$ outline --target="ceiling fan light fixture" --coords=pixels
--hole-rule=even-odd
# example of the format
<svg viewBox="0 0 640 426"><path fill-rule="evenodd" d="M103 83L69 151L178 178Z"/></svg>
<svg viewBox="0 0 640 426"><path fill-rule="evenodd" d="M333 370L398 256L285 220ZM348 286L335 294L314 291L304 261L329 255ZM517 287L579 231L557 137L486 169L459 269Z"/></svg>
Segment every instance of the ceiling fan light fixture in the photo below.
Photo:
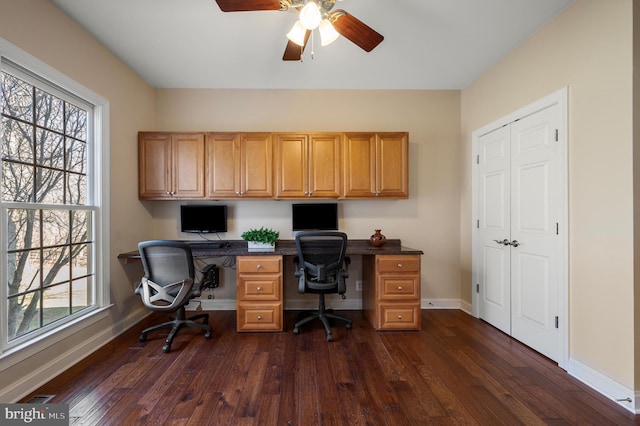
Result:
<svg viewBox="0 0 640 426"><path fill-rule="evenodd" d="M340 34L336 30L328 19L323 19L319 25L319 31L321 39L321 45L326 46L330 44L338 38Z"/></svg>
<svg viewBox="0 0 640 426"><path fill-rule="evenodd" d="M287 35L287 38L297 45L302 46L304 45L305 36L307 30L303 26L299 20L294 23L294 25Z"/></svg>
<svg viewBox="0 0 640 426"><path fill-rule="evenodd" d="M320 23L322 19L322 15L319 7L314 1L310 1L300 10L299 20L304 28L311 30L317 28Z"/></svg>

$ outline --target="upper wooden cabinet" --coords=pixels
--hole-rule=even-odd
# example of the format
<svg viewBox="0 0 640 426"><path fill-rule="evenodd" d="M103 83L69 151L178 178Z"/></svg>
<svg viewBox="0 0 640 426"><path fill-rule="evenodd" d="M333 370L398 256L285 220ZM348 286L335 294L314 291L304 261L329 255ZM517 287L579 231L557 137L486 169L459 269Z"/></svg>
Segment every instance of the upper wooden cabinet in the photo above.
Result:
<svg viewBox="0 0 640 426"><path fill-rule="evenodd" d="M310 134L288 133L276 134L276 198L339 198L341 194L341 133L316 133Z"/></svg>
<svg viewBox="0 0 640 426"><path fill-rule="evenodd" d="M408 198L408 133L277 133L259 132L251 133L139 132L139 199L214 199L263 198L294 199L310 198L329 199L387 198Z"/></svg>
<svg viewBox="0 0 640 426"><path fill-rule="evenodd" d="M343 143L343 164L344 198L369 198L373 197L392 198L408 198L408 135L405 131L400 133L346 133Z"/></svg>
<svg viewBox="0 0 640 426"><path fill-rule="evenodd" d="M271 133L208 133L206 137L206 198L212 198L216 199L245 197L246 198L273 198L273 145Z"/></svg>
<svg viewBox="0 0 640 426"><path fill-rule="evenodd" d="M140 132L138 138L139 162L139 199L169 199L174 198L185 199L204 198L204 133L196 133Z"/></svg>

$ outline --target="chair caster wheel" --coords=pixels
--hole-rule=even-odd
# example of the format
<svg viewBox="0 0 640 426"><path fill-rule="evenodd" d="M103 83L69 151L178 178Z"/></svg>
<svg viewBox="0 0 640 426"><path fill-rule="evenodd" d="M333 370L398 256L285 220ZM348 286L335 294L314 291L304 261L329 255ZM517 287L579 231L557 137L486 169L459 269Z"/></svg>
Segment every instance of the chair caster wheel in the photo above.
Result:
<svg viewBox="0 0 640 426"><path fill-rule="evenodd" d="M328 334L327 336L327 340L328 342L332 342L333 340L333 338L331 334Z"/></svg>
<svg viewBox="0 0 640 426"><path fill-rule="evenodd" d="M346 326L347 329L352 329L352 325L351 323L347 323Z"/></svg>
<svg viewBox="0 0 640 426"><path fill-rule="evenodd" d="M210 332L206 332L205 334L205 338L208 339L210 339L212 335L212 333Z"/></svg>
<svg viewBox="0 0 640 426"><path fill-rule="evenodd" d="M298 327L294 327L293 332L296 335L300 334L299 333L299 329Z"/></svg>
<svg viewBox="0 0 640 426"><path fill-rule="evenodd" d="M164 346L163 344L162 350L164 353L168 353L170 350L170 346L169 344L165 344Z"/></svg>
<svg viewBox="0 0 640 426"><path fill-rule="evenodd" d="M138 342L145 342L146 340L146 335L140 335L138 340L140 341Z"/></svg>

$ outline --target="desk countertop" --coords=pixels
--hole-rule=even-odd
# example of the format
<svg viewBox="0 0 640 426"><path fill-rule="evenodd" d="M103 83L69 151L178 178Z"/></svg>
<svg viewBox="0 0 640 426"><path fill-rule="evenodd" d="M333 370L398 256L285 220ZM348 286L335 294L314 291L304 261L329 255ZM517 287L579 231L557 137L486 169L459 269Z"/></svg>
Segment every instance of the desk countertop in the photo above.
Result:
<svg viewBox="0 0 640 426"><path fill-rule="evenodd" d="M296 255L295 240L280 240L276 243L275 252L253 252L249 253L247 247L247 242L242 240L216 241L191 240L185 242L189 243L192 248L193 255L200 257L262 255ZM347 255L422 255L424 251L402 246L401 240L386 240L386 244L381 247L375 247L370 244L369 240L348 240ZM126 263L129 261L140 259L139 251L135 250L128 252L119 254L117 258Z"/></svg>

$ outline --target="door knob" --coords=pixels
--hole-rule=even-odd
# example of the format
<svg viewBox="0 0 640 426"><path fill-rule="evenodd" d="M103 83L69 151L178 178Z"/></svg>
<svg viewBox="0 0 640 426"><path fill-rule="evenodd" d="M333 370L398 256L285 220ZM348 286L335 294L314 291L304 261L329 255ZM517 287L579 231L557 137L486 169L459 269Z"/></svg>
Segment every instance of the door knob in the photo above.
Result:
<svg viewBox="0 0 640 426"><path fill-rule="evenodd" d="M514 247L518 247L520 244L517 240L513 240L513 241L509 243L510 245Z"/></svg>
<svg viewBox="0 0 640 426"><path fill-rule="evenodd" d="M501 244L507 246L511 244L507 239L501 240L503 241L497 240L494 239L495 242L499 244Z"/></svg>

